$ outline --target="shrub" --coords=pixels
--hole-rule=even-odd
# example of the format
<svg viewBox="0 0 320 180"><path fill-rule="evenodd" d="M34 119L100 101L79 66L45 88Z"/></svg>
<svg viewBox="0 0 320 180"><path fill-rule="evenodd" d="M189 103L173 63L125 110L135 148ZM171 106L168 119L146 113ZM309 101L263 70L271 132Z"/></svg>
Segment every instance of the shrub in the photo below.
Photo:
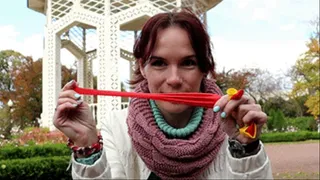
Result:
<svg viewBox="0 0 320 180"><path fill-rule="evenodd" d="M40 156L44 157L61 156L66 156L71 155L71 150L65 145L67 144L42 144L44 145L39 145L21 146L17 147L8 145L1 148L0 151L0 159L23 159L32 157L36 157Z"/></svg>
<svg viewBox="0 0 320 180"><path fill-rule="evenodd" d="M24 159L4 160L0 160L0 179L56 179L71 179L71 174L70 170L66 171L70 157L71 156L61 156L59 157L37 157Z"/></svg>
<svg viewBox="0 0 320 180"><path fill-rule="evenodd" d="M23 133L18 139L18 140L21 145L28 144L35 144L54 143L63 143L67 142L67 138L64 134L59 131L49 131L49 129L47 128L39 128L35 127L30 129L30 128L23 132Z"/></svg>
<svg viewBox="0 0 320 180"><path fill-rule="evenodd" d="M262 142L285 142L302 141L316 139L320 139L320 133L316 132L306 131L300 131L298 132L287 132L279 133L281 132L267 133L261 134L260 138Z"/></svg>
<svg viewBox="0 0 320 180"><path fill-rule="evenodd" d="M24 145L32 145L39 144L54 143L52 144L61 143L65 143L67 142L67 138L64 134L57 130L55 131L51 131L50 132L48 128L28 127L30 128L25 128L23 132L14 139L8 140L4 140L0 142L0 146L11 145L19 146Z"/></svg>

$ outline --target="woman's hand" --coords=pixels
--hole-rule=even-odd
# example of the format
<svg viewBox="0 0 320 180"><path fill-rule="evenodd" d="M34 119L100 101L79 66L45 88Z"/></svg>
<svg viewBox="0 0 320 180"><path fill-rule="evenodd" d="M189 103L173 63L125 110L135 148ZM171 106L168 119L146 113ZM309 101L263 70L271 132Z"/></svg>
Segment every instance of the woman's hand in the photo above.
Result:
<svg viewBox="0 0 320 180"><path fill-rule="evenodd" d="M91 112L87 103L82 100L80 95L76 93L73 89L78 83L73 80L66 84L63 88L59 95L55 112L53 120L54 125L69 138L78 146L84 147L89 146L98 141L97 135L96 124L94 120Z"/></svg>
<svg viewBox="0 0 320 180"><path fill-rule="evenodd" d="M229 98L229 95L224 95L217 101L214 107L214 112L219 112L221 119L221 123L224 130L230 138L235 138L240 142L244 144L248 144L254 141L259 138L263 126L267 121L267 115L261 110L261 106L254 101L250 96L244 95L240 98L236 100ZM239 133L239 129L246 125L249 125L254 122L257 126L256 137L253 139L241 133Z"/></svg>

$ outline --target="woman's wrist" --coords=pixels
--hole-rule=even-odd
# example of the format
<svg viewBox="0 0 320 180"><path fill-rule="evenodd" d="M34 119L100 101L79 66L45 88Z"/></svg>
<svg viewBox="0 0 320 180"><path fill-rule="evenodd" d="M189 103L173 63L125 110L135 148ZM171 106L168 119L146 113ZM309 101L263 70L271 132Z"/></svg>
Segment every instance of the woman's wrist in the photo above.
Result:
<svg viewBox="0 0 320 180"><path fill-rule="evenodd" d="M73 152L76 158L83 158L91 156L93 154L98 152L102 150L103 146L103 140L101 135L98 135L96 138L97 140L89 145L87 145L89 143L85 143L86 145L84 146L78 146L70 139L68 139L68 143L67 145Z"/></svg>
<svg viewBox="0 0 320 180"><path fill-rule="evenodd" d="M100 151L93 154L87 157L76 157L75 160L79 163L87 165L91 165L95 163L101 156L102 152L102 150L100 150Z"/></svg>
<svg viewBox="0 0 320 180"><path fill-rule="evenodd" d="M89 136L88 138L76 141L74 141L74 145L81 147L87 147L93 144L94 143L98 142L98 138L97 135L93 135L95 136Z"/></svg>

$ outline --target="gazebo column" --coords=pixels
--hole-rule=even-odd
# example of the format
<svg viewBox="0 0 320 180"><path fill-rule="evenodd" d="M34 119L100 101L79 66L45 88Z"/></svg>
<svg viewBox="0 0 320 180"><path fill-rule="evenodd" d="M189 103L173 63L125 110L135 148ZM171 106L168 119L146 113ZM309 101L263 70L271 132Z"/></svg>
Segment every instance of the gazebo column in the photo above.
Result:
<svg viewBox="0 0 320 180"><path fill-rule="evenodd" d="M92 67L93 63L92 65L92 60L88 59L86 59L85 62L85 66L84 75L85 73L84 82L84 87L92 89L93 87L93 76ZM89 104L93 104L94 103L94 99L93 96L85 96L84 100Z"/></svg>
<svg viewBox="0 0 320 180"><path fill-rule="evenodd" d="M85 57L82 58L77 60L78 61L77 66L77 81L79 82L79 86L81 87L88 88L93 88L93 82L92 65L92 61L88 59ZM88 103L88 104L92 104L93 102L93 96L89 96L87 95L83 97L84 101Z"/></svg>
<svg viewBox="0 0 320 180"><path fill-rule="evenodd" d="M50 130L54 130L55 128L52 122L53 117L57 103L57 99L60 91L61 91L61 66L60 57L61 41L58 35L48 26L46 29L45 50L43 63L42 82L42 102L43 100L42 108L43 112L41 117L42 123L42 127L49 127Z"/></svg>
<svg viewBox="0 0 320 180"><path fill-rule="evenodd" d="M111 46L108 40L110 35L109 28L110 19L107 16L104 20L104 24L98 29L97 30L97 36L99 41L98 46L97 53L97 57L99 65L99 71L97 81L97 88L101 90L105 90L110 89L110 85L109 85L108 81L110 66L110 52ZM106 118L107 118L107 114L111 109L111 101L110 97L104 96L98 96L97 99L97 128L100 129L101 127L101 121ZM105 13L108 14L110 13L110 3L109 1L105 1Z"/></svg>
<svg viewBox="0 0 320 180"><path fill-rule="evenodd" d="M93 88L93 84L92 65L92 61L89 61L88 57L86 53L86 31L84 28L82 31L82 51L84 55L84 56L79 59L78 60L78 65L77 67L78 71L77 75L77 79L79 83L80 87L91 88ZM92 104L93 102L93 96L89 96L87 95L83 97L84 101L88 103L88 104Z"/></svg>
<svg viewBox="0 0 320 180"><path fill-rule="evenodd" d="M82 29L82 51L84 54L82 57L78 58L77 69L77 81L79 82L79 86L81 87L85 87L85 82L84 84L85 78L86 61L86 54L85 56L86 48L86 42L85 31L86 30Z"/></svg>

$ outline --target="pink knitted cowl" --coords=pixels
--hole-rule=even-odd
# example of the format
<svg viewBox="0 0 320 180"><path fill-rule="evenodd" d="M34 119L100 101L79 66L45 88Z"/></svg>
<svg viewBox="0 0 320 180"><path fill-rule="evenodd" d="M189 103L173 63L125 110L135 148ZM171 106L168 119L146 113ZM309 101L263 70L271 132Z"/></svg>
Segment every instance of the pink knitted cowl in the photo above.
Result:
<svg viewBox="0 0 320 180"><path fill-rule="evenodd" d="M148 99L138 99L136 98L131 100L129 107L129 113L127 118L128 132L131 137L133 146L148 168L158 176L163 179L196 179L215 159L225 137L225 134L220 126L218 118L211 108L204 111L202 122L194 133L187 139L168 139L164 133L160 130L155 121ZM203 86L204 92L220 94L222 93L213 80L204 79ZM149 93L148 85L146 80L144 80L135 88L135 92L142 92Z"/></svg>

